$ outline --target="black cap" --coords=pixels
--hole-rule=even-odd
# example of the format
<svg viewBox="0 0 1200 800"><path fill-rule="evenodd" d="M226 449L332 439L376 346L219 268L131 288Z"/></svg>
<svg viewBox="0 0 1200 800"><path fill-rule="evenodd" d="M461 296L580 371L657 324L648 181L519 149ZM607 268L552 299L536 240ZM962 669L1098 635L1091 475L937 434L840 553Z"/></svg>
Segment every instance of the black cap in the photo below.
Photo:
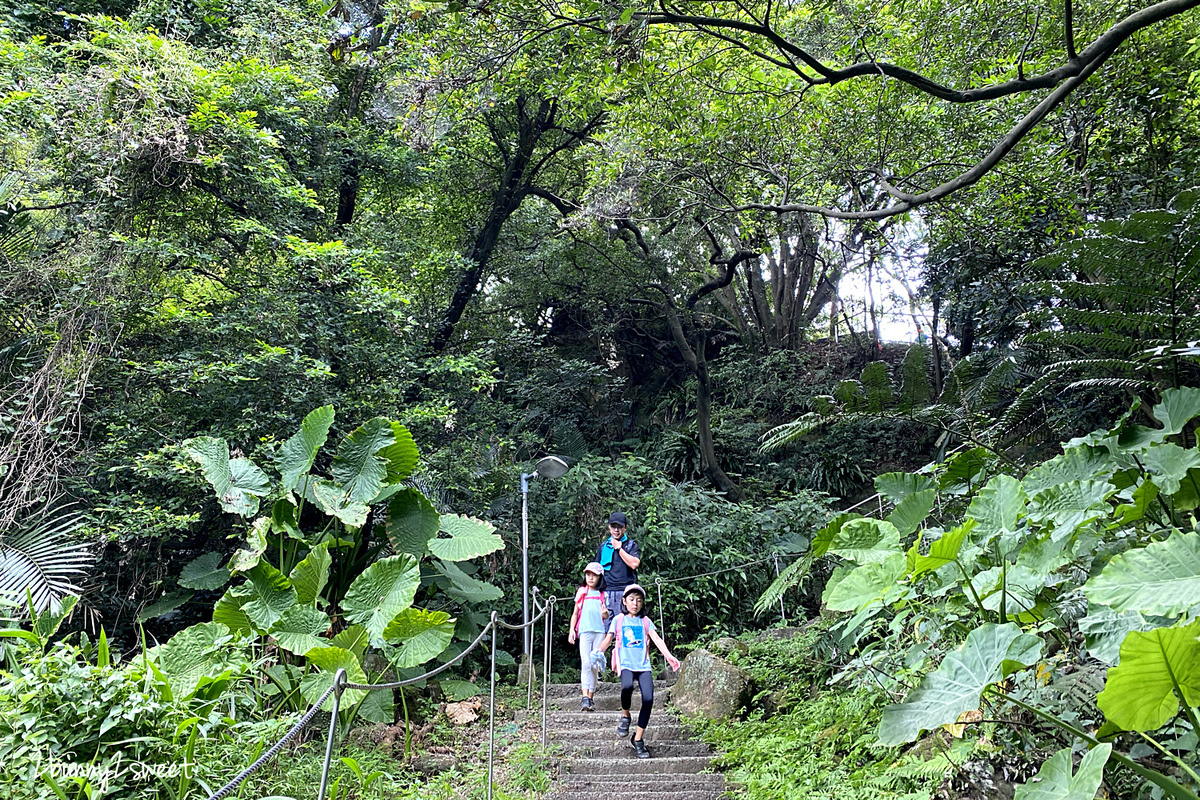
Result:
<svg viewBox="0 0 1200 800"><path fill-rule="evenodd" d="M618 511L611 513L609 520L609 525L614 524L626 527L628 523L626 515L623 512Z"/></svg>

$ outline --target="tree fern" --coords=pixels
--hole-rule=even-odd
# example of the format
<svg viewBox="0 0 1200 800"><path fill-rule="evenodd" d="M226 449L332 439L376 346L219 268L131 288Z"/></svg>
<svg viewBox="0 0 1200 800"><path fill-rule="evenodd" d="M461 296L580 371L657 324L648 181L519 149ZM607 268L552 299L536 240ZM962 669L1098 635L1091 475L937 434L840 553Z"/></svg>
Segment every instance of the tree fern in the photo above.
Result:
<svg viewBox="0 0 1200 800"><path fill-rule="evenodd" d="M1042 308L1025 316L1026 333L1016 344L1029 358L1043 362L1038 376L1024 388L997 424L997 438L1012 438L1013 431L1061 403L1062 392L1079 391L1145 395L1200 380L1200 371L1188 344L1200 338L1200 248L1200 194L1191 190L1176 197L1167 209L1133 214L1126 219L1096 223L1083 235L1032 265L1061 278L1032 285L1044 296Z"/></svg>

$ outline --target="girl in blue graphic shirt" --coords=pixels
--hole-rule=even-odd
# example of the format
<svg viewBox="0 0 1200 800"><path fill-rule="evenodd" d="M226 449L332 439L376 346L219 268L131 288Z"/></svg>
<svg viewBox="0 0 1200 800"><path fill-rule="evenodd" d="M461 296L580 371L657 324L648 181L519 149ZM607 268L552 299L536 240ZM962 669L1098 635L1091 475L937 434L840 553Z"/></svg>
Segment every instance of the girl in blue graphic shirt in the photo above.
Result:
<svg viewBox="0 0 1200 800"><path fill-rule="evenodd" d="M632 584L624 588L622 600L624 611L611 621L608 633L595 649L602 654L612 642L616 642L613 659L613 668L620 675L622 689L621 694L622 718L617 728L618 735L623 737L629 731L631 723L630 711L634 682L640 686L641 706L635 731L629 739L639 759L651 757L643 741L653 704L653 681L649 659L648 641L654 643L673 670L679 670L680 663L672 654L650 619L644 615L645 592L638 584Z"/></svg>

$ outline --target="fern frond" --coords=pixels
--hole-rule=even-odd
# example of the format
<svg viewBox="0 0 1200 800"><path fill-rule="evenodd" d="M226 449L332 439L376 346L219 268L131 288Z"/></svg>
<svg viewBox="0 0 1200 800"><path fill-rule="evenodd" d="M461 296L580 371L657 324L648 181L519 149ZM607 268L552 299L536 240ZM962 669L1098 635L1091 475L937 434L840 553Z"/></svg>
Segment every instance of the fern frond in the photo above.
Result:
<svg viewBox="0 0 1200 800"><path fill-rule="evenodd" d="M800 583L810 570L813 559L809 555L794 561L786 567L768 587L756 602L754 608L754 613L757 615L778 603L786 592Z"/></svg>
<svg viewBox="0 0 1200 800"><path fill-rule="evenodd" d="M836 420L837 416L824 416L810 411L797 420L781 425L766 432L761 438L760 451L766 453L773 452L830 422Z"/></svg>

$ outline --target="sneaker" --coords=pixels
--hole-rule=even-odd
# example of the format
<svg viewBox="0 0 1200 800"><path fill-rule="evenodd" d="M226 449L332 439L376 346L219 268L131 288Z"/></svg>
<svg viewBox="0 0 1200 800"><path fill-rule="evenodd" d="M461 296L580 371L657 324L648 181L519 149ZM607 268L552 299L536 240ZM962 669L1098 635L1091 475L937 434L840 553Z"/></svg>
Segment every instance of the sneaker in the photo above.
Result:
<svg viewBox="0 0 1200 800"><path fill-rule="evenodd" d="M635 734L633 734L630 740L638 759L647 759L651 757L649 752L643 740L634 739Z"/></svg>
<svg viewBox="0 0 1200 800"><path fill-rule="evenodd" d="M593 699L585 696L581 698L581 711L590 712L594 711L595 707Z"/></svg>
<svg viewBox="0 0 1200 800"><path fill-rule="evenodd" d="M630 732L631 718L629 717L622 717L617 727L618 736L623 737Z"/></svg>

